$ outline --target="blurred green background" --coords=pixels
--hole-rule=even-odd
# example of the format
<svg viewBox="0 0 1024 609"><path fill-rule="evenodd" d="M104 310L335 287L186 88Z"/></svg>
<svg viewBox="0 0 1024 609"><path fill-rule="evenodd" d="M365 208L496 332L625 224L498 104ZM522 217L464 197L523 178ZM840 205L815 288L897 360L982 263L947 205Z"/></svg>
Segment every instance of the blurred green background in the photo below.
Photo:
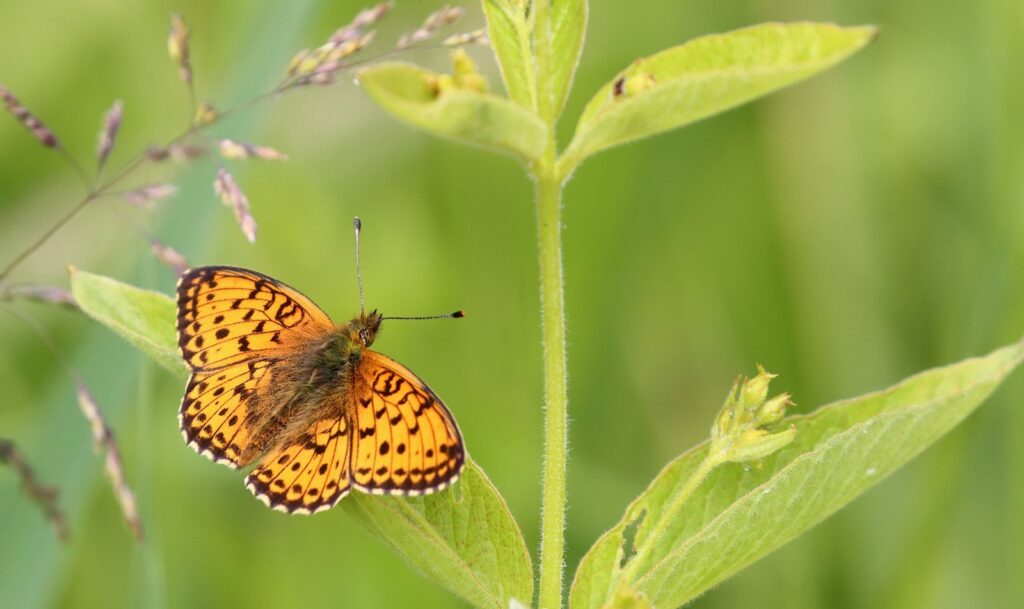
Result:
<svg viewBox="0 0 1024 609"><path fill-rule="evenodd" d="M1016 339L1024 329L1024 117L1024 4L1014 1L767 1L754 2L592 2L588 43L562 128L565 142L588 95L634 58L694 37L767 20L813 20L880 24L883 35L867 50L822 77L689 128L604 154L584 165L566 192L565 247L570 348L571 450L568 571L668 459L701 440L733 377L765 363L804 410L887 385L915 371L981 353ZM243 264L297 285L341 321L359 307L352 261L351 217L364 218L363 271L369 304L391 314L427 314L465 308L465 321L390 324L376 346L425 377L456 413L471 452L505 495L532 548L537 548L541 456L541 376L532 188L515 162L416 133L394 122L347 82L264 103L217 128L214 133L277 147L292 157L286 164L228 163L251 200L261 235L250 247L211 190L216 161L140 170L135 182L174 179L182 192L153 213L137 213L116 200L96 203L25 264L11 279L66 285L66 263L170 293L175 277L152 259L133 223L142 224L197 264ZM175 417L183 385L100 326L74 313L21 303L16 308L45 324L89 382L113 424L148 534L136 544L121 520L66 374L23 323L0 316L0 436L14 438L45 480L60 487L73 538L62 546L6 468L0 470L0 607L457 607L463 604L422 578L337 510L306 519L270 512L244 490L240 475L195 455L181 440ZM1018 375L972 418L909 466L816 529L705 595L694 607L1018 607L1024 593L1024 383ZM354 1L140 2L38 0L0 3L0 80L57 132L72 153L90 164L101 115L117 97L125 101L124 128L111 164L115 169L145 145L176 135L188 119L186 92L165 54L168 12L180 11L193 28L193 59L200 96L226 106L273 86L296 50L318 44L362 6ZM0 262L6 263L75 202L82 188L67 167L7 116L0 118ZM380 49L441 4L402 2L381 28ZM448 63L442 51L416 53L410 59L440 68ZM486 48L473 50L496 87L498 80ZM476 4L456 31L483 24Z"/></svg>

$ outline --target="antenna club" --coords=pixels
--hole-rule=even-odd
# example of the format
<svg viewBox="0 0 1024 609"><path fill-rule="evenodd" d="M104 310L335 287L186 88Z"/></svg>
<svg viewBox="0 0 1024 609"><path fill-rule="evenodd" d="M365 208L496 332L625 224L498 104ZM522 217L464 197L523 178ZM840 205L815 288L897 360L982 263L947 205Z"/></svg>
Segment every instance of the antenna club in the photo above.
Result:
<svg viewBox="0 0 1024 609"><path fill-rule="evenodd" d="M452 319L453 318L461 318L465 317L465 312L462 310L458 310L451 314Z"/></svg>
<svg viewBox="0 0 1024 609"><path fill-rule="evenodd" d="M354 229L357 231L361 230L361 222L360 217L356 216L353 221Z"/></svg>

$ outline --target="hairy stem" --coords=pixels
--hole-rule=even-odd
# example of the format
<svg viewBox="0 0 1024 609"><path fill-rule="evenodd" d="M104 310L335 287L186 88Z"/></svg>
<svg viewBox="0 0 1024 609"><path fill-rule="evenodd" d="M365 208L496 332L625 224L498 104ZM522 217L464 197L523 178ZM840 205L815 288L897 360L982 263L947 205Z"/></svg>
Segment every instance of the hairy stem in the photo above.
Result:
<svg viewBox="0 0 1024 609"><path fill-rule="evenodd" d="M535 68L537 113L547 126L547 145L543 159L534 163L532 168L536 182L540 272L544 373L545 430L539 591L538 609L560 609L563 604L564 545L566 497L566 464L568 448L567 375L567 358L561 232L561 199L564 180L557 167L557 147L556 134L557 112L550 103L550 0L536 0L533 6L533 51Z"/></svg>
<svg viewBox="0 0 1024 609"><path fill-rule="evenodd" d="M565 334L565 317L561 241L561 181L558 175L552 174L538 176L537 187L539 248L543 334L545 424L545 446L543 486L540 572L539 608L554 609L561 607L562 589L566 492L567 415L567 360Z"/></svg>

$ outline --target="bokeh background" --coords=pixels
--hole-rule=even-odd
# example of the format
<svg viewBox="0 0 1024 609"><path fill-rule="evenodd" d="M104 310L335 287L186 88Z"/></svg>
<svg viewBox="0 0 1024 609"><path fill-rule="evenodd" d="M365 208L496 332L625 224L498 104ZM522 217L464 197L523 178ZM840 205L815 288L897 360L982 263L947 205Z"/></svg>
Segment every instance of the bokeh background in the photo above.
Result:
<svg viewBox="0 0 1024 609"><path fill-rule="evenodd" d="M882 36L862 54L814 80L683 130L603 154L581 167L566 194L565 239L572 415L568 569L667 461L701 439L733 378L764 362L803 410L888 385L918 370L990 351L1024 333L1024 4L1011 1L767 1L752 2L592 2L588 43L562 128L565 142L588 95L632 59L699 35L764 21L809 19L881 25ZM359 307L352 260L351 217L364 219L363 266L368 302L390 314L427 314L465 308L463 322L390 323L377 346L426 378L456 412L471 451L505 495L532 548L537 548L541 457L541 380L537 277L531 185L515 162L412 132L372 106L354 84L344 83L264 103L231 119L213 133L273 146L291 155L288 164L229 163L252 202L261 235L249 246L211 190L216 161L138 171L135 181L174 179L182 192L154 213L136 213L117 201L97 202L20 268L12 280L66 285L66 263L170 293L175 277L151 258L136 223L185 253L193 264L228 263L256 268L300 287L340 321ZM62 546L6 468L0 469L0 607L459 607L463 604L422 578L338 510L311 518L281 516L253 500L236 473L200 458L182 444L175 417L183 384L82 315L21 303L15 308L44 324L87 379L115 428L148 532L137 544L121 521L66 373L22 322L0 315L0 436L15 439L45 481L60 487L73 538ZM1024 381L1017 376L974 416L914 462L822 525L701 598L694 607L1014 607L1024 595ZM168 13L180 11L193 27L193 59L200 96L226 106L273 86L296 49L316 45L362 6L349 0L138 2L39 0L0 3L0 79L53 128L77 157L90 162L101 114L119 97L127 110L113 168L143 147L178 133L188 118L187 95L165 53ZM77 200L81 187L61 159L36 144L12 118L0 116L0 263L8 261ZM381 28L380 49L441 4L402 2ZM438 68L448 60L437 50L408 58ZM483 24L478 7L471 2L461 30ZM498 87L494 65L483 48L473 51Z"/></svg>

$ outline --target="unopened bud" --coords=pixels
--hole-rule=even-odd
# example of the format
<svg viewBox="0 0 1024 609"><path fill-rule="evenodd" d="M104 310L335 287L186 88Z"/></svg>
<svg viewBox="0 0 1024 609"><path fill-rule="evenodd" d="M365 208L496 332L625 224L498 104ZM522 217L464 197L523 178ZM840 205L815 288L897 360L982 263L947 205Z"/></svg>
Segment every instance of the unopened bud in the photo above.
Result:
<svg viewBox="0 0 1024 609"><path fill-rule="evenodd" d="M763 403L766 398L771 380L778 375L768 373L759 363L758 368L758 375L748 381L744 386L742 392L742 401L744 406L748 408L753 408Z"/></svg>
<svg viewBox="0 0 1024 609"><path fill-rule="evenodd" d="M779 422L785 415L786 410L792 403L790 399L791 397L789 393L783 393L765 402L758 413L758 421L760 425L770 425Z"/></svg>
<svg viewBox="0 0 1024 609"><path fill-rule="evenodd" d="M771 433L758 429L749 430L740 435L723 456L722 461L741 463L763 459L792 442L796 434L796 428L792 426L784 430L776 433Z"/></svg>
<svg viewBox="0 0 1024 609"><path fill-rule="evenodd" d="M709 455L718 462L744 462L760 459L791 442L797 430L792 426L784 431L776 431L770 428L784 418L786 408L790 405L790 394L784 393L766 401L770 382L776 375L769 373L759 364L757 375L749 380L740 379L733 385L711 430L711 445Z"/></svg>

